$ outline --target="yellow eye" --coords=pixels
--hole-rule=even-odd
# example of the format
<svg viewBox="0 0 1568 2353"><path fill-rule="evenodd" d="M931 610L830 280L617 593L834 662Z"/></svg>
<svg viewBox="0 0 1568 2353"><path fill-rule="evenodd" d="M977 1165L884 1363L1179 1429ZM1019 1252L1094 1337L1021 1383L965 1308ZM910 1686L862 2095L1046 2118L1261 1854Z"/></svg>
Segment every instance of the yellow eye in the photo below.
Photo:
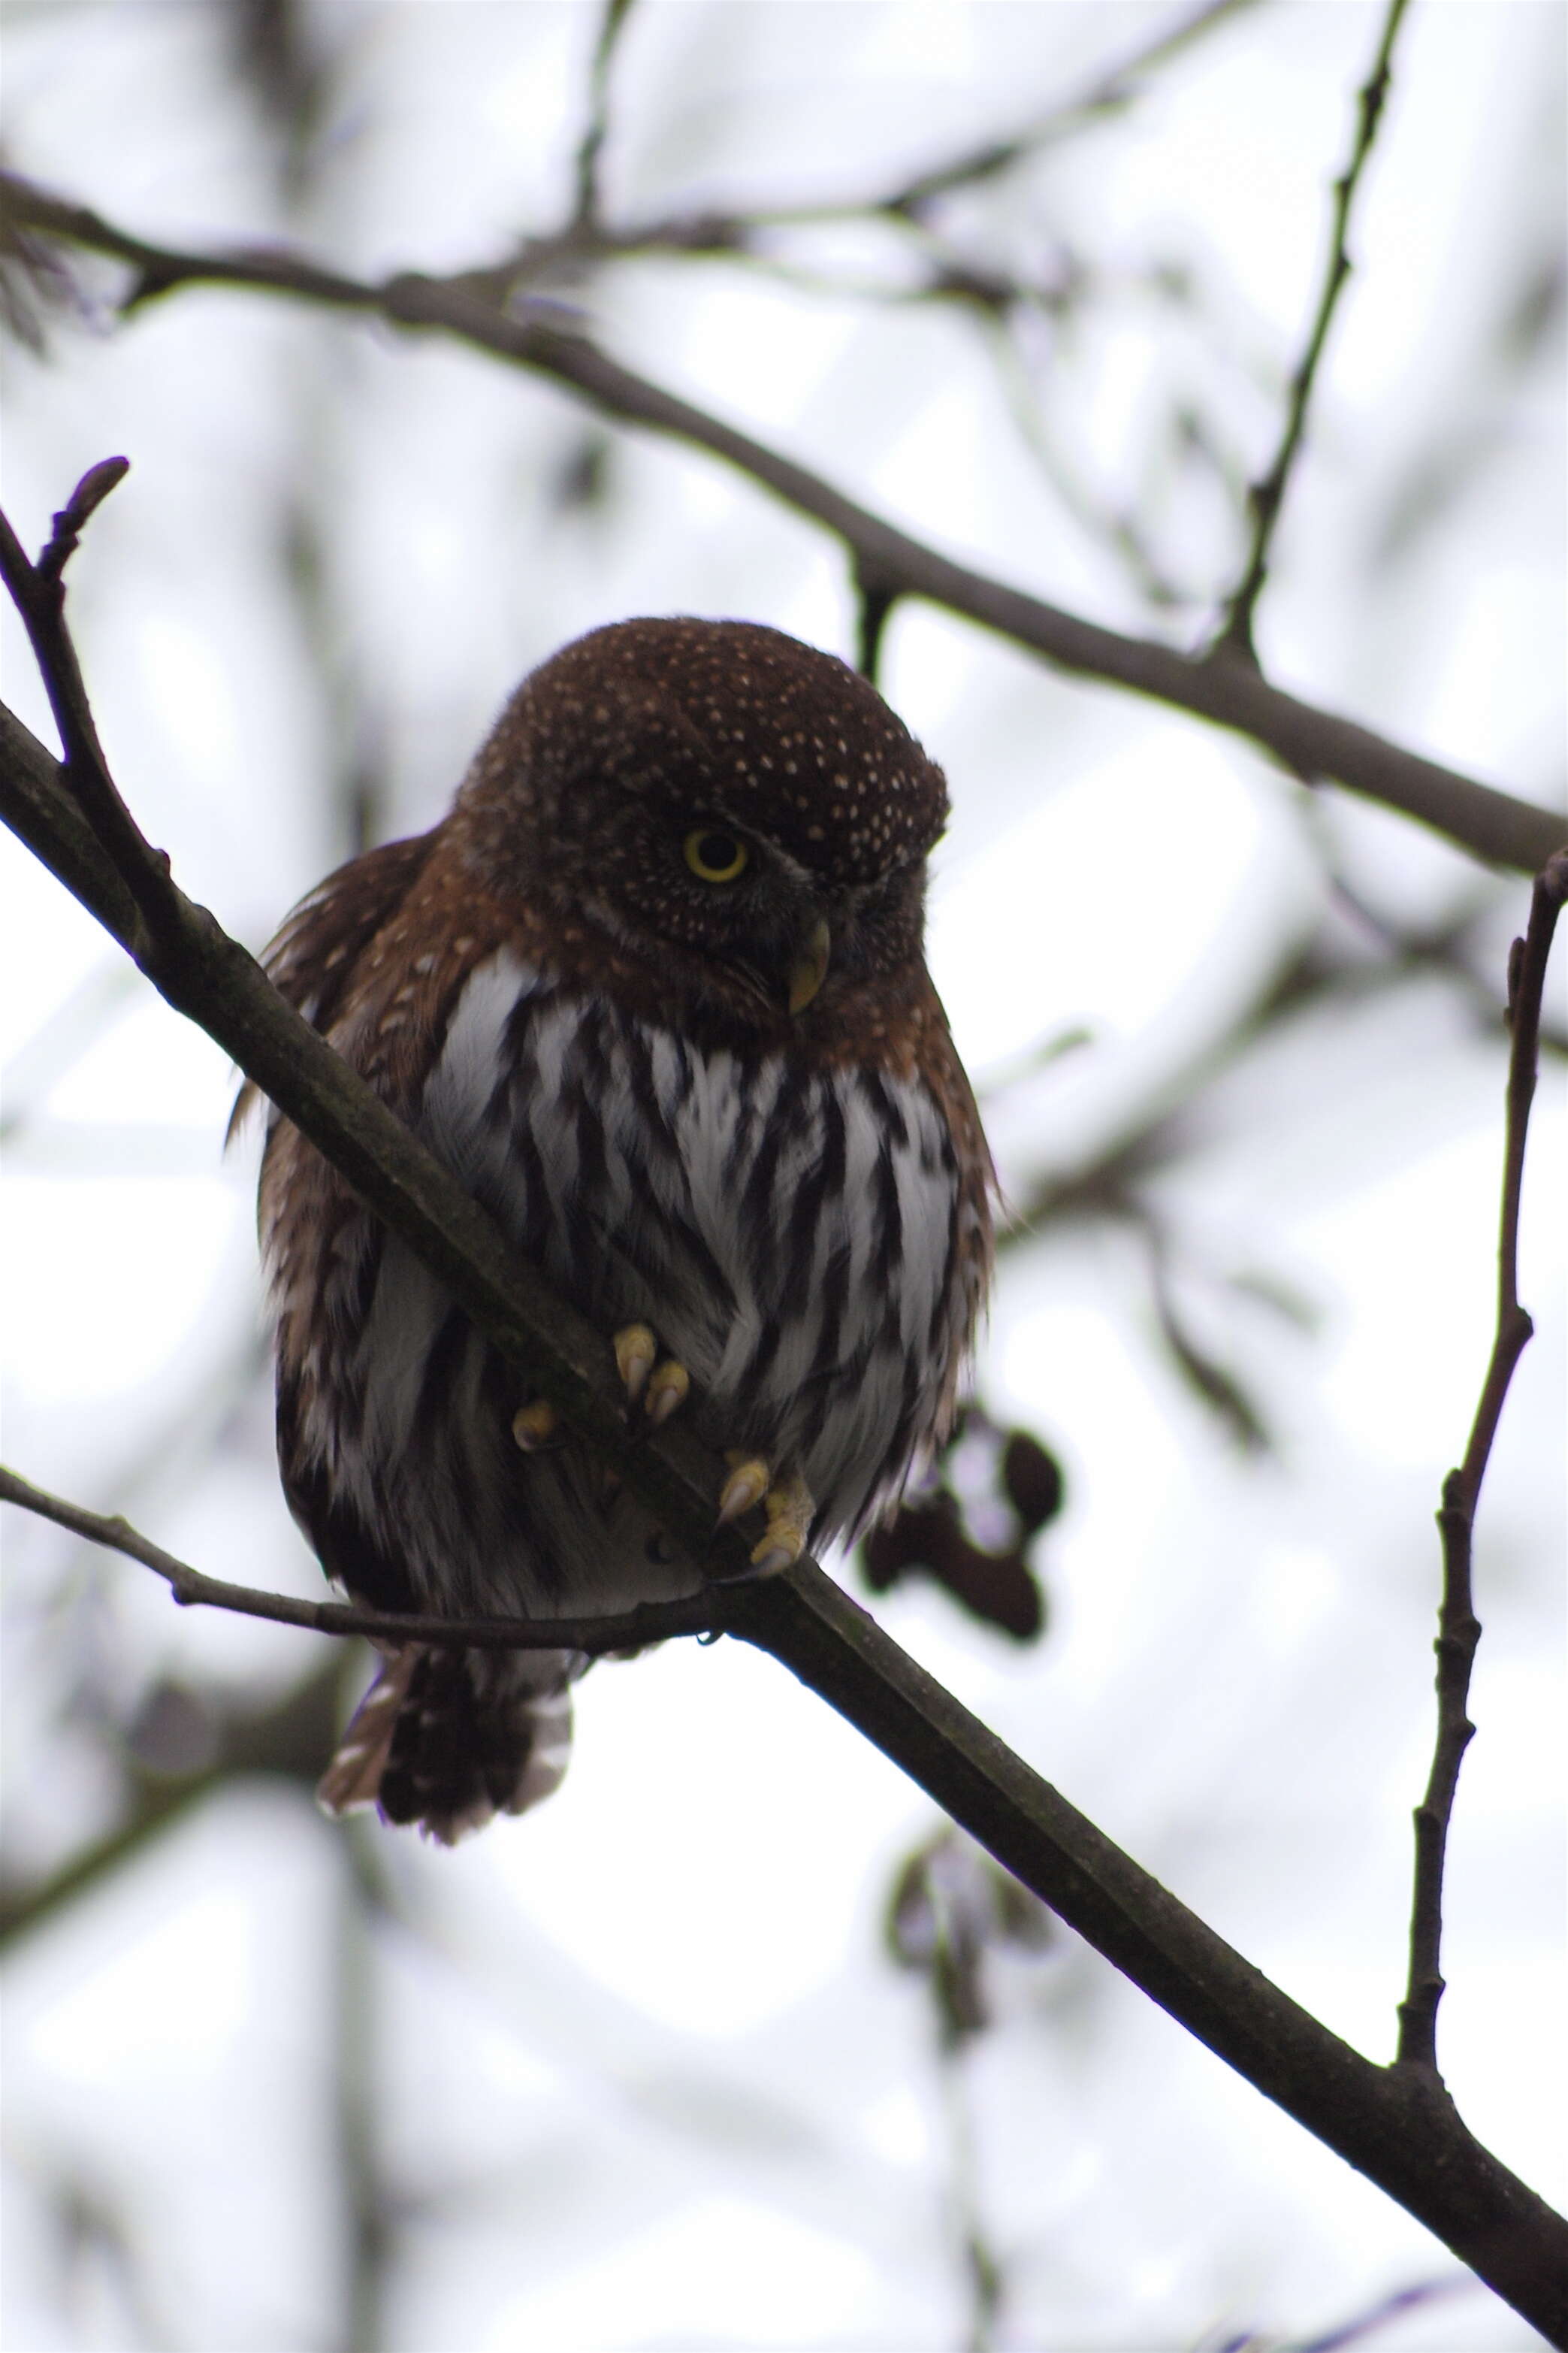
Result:
<svg viewBox="0 0 1568 2353"><path fill-rule="evenodd" d="M703 827L689 831L684 841L684 856L689 870L702 881L714 883L731 882L742 873L749 860L747 846L733 834L724 828Z"/></svg>

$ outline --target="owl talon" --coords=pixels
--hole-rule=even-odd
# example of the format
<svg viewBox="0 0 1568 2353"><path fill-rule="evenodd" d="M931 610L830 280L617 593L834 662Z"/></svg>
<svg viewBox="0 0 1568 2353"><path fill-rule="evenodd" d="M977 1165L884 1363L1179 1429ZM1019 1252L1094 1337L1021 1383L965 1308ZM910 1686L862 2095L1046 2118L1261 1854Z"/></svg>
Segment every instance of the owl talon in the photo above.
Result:
<svg viewBox="0 0 1568 2353"><path fill-rule="evenodd" d="M797 1472L768 1491L763 1500L767 1521L767 1532L752 1552L752 1565L759 1576L773 1576L793 1566L805 1551L816 1508L804 1480Z"/></svg>
<svg viewBox="0 0 1568 2353"><path fill-rule="evenodd" d="M556 1435L559 1419L556 1409L546 1399L536 1399L518 1410L511 1422L511 1434L518 1448L526 1453L540 1451L550 1444Z"/></svg>
<svg viewBox="0 0 1568 2353"><path fill-rule="evenodd" d="M684 1402L689 1391L690 1378L685 1366L671 1357L659 1365L648 1381L645 1409L647 1421L654 1428L661 1427Z"/></svg>
<svg viewBox="0 0 1568 2353"><path fill-rule="evenodd" d="M763 1460L739 1450L727 1451L726 1459L733 1467L721 1492L718 1513L718 1525L722 1526L739 1518L762 1502L770 1488L772 1474L768 1464Z"/></svg>
<svg viewBox="0 0 1568 2353"><path fill-rule="evenodd" d="M641 1399L657 1356L657 1345L653 1332L647 1324L638 1323L625 1326L614 1335L613 1345L618 1371L630 1405L635 1408Z"/></svg>

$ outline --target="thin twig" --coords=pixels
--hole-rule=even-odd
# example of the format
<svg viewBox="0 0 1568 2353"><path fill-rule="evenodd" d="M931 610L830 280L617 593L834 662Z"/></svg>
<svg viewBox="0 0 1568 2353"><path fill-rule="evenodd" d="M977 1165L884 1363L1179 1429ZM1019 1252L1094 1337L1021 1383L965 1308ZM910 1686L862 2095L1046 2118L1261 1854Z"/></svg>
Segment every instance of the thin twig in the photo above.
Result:
<svg viewBox="0 0 1568 2353"><path fill-rule="evenodd" d="M563 232L530 242L530 257L584 250L584 229L592 227L599 254L659 251L717 252L748 248L757 231L877 219L919 230L931 206L945 195L991 182L1047 148L1124 111L1138 98L1142 79L1226 19L1257 4L1257 0L1201 0L1068 96L1054 101L1009 133L990 137L889 187L781 205L700 214L677 212L616 228L583 208L584 153L603 95L596 88L590 131L579 151L575 174L578 200L575 216ZM616 0L606 0L606 18L594 68L597 83L610 16L617 13ZM592 173L602 131L588 162Z"/></svg>
<svg viewBox="0 0 1568 2353"><path fill-rule="evenodd" d="M609 127L608 97L611 65L634 0L605 0L590 69L587 114L574 166L574 202L571 230L575 233L595 230L600 221L599 163Z"/></svg>
<svg viewBox="0 0 1568 2353"><path fill-rule="evenodd" d="M879 682L880 661L886 629L900 593L900 584L877 573L872 566L856 564L854 580L857 607L857 668L873 685Z"/></svg>
<svg viewBox="0 0 1568 2353"><path fill-rule="evenodd" d="M1363 2312L1310 2337L1279 2348L1279 2353L1343 2353L1343 2348L1374 2335L1405 2315L1452 2295L1473 2291L1475 2284L1471 2278L1451 2276L1417 2283L1392 2292Z"/></svg>
<svg viewBox="0 0 1568 2353"><path fill-rule="evenodd" d="M1376 136L1388 88L1393 47L1409 0L1390 0L1373 69L1357 95L1357 117L1351 157L1334 184L1328 259L1313 322L1300 359L1290 379L1286 416L1279 447L1268 470L1248 490L1247 501L1252 520L1252 538L1246 567L1214 648L1215 653L1256 663L1253 632L1254 612L1268 575L1272 538L1301 438L1321 360L1339 299L1352 269L1347 243L1355 195Z"/></svg>
<svg viewBox="0 0 1568 2353"><path fill-rule="evenodd" d="M1464 1460L1444 1481L1441 1508L1442 1586L1436 1641L1437 1728L1426 1792L1415 1813L1415 1852L1407 1991L1399 2010L1398 2063L1436 2073L1436 2019L1445 1986L1440 1965L1446 1848L1461 1762L1474 1729L1467 1715L1468 1686L1480 1629L1472 1604L1472 1546L1474 1518L1489 1455L1514 1369L1531 1335L1532 1324L1518 1296L1518 1240L1529 1115L1536 1083L1541 1009L1554 928L1568 889L1568 852L1552 860L1536 880L1526 936L1514 941L1509 965L1508 999L1511 1042L1509 1068L1495 1336Z"/></svg>
<svg viewBox="0 0 1568 2353"><path fill-rule="evenodd" d="M1194 659L1156 641L1122 636L952 561L863 508L810 470L622 365L580 332L564 332L531 315L512 316L473 273L438 280L405 272L377 286L345 279L284 250L232 255L181 252L132 239L92 213L0 174L0 197L21 224L126 259L140 270L144 290L164 292L183 284L231 284L359 311L406 327L438 331L566 386L599 412L707 450L839 537L854 565L923 599L971 618L1062 668L1154 699L1251 737L1295 774L1334 781L1435 828L1482 860L1534 873L1565 841L1568 827L1559 816L1415 754L1333 712L1301 702L1268 683L1246 659Z"/></svg>
<svg viewBox="0 0 1568 2353"><path fill-rule="evenodd" d="M329 1602L316 1602L229 1583L198 1571L154 1544L119 1516L103 1516L32 1485L0 1465L0 1503L9 1503L142 1564L163 1579L181 1606L206 1606L336 1637L361 1637L384 1644L407 1643L508 1651L569 1648L597 1655L684 1635L707 1633L721 1627L724 1615L722 1588L710 1588L689 1601L647 1604L614 1617L527 1621L500 1619L468 1620L379 1611Z"/></svg>
<svg viewBox="0 0 1568 2353"><path fill-rule="evenodd" d="M1073 96L1057 102L1010 135L987 141L959 157L913 176L894 192L860 206L861 211L916 215L939 196L993 179L1047 146L1093 122L1123 111L1137 96L1141 79L1228 17L1253 4L1253 0L1204 0L1133 48Z"/></svg>
<svg viewBox="0 0 1568 2353"><path fill-rule="evenodd" d="M165 938L174 919L166 860L151 849L136 828L109 773L64 613L64 571L89 519L129 471L129 460L113 456L90 467L54 518L51 534L36 565L30 563L6 517L0 512L0 573L28 634L61 740L66 775L85 818L133 896L152 942Z"/></svg>
<svg viewBox="0 0 1568 2353"><path fill-rule="evenodd" d="M332 2089L344 2281L342 2353L384 2353L390 2287L395 2274L408 2214L387 2158L382 2108L388 2064L382 2038L390 2039L376 1933L388 1909L368 1822L358 1815L345 1821L338 1854L334 1950Z"/></svg>

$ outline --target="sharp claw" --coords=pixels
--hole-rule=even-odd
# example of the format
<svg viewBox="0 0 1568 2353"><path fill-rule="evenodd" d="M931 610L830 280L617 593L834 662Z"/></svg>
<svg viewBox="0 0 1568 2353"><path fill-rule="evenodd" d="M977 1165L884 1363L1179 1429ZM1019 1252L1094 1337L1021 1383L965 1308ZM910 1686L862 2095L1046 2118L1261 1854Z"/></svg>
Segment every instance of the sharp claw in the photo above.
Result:
<svg viewBox="0 0 1568 2353"><path fill-rule="evenodd" d="M751 1554L752 1568L760 1575L774 1575L793 1566L805 1550L815 1512L812 1496L798 1474L792 1474L777 1487L770 1489L764 1499L768 1530Z"/></svg>
<svg viewBox="0 0 1568 2353"><path fill-rule="evenodd" d="M635 1407L640 1399L657 1356L657 1345L651 1329L645 1324L634 1324L623 1328L615 1335L613 1344L617 1367L630 1403Z"/></svg>
<svg viewBox="0 0 1568 2353"><path fill-rule="evenodd" d="M751 1556L752 1567L758 1575L765 1577L777 1574L793 1566L800 1556L804 1547L803 1543L785 1544L769 1537L763 1540L754 1549Z"/></svg>
<svg viewBox="0 0 1568 2353"><path fill-rule="evenodd" d="M673 1359L667 1359L654 1373L648 1384L646 1400L646 1412L648 1422L655 1428L662 1426L687 1398L690 1385L689 1377L684 1366Z"/></svg>
<svg viewBox="0 0 1568 2353"><path fill-rule="evenodd" d="M555 1433L558 1424L557 1409L546 1399L538 1399L521 1409L514 1416L511 1424L511 1434L519 1449L525 1452L537 1451L548 1444Z"/></svg>
<svg viewBox="0 0 1568 2353"><path fill-rule="evenodd" d="M718 1525L724 1525L742 1516L761 1502L769 1490L771 1474L765 1461L732 1451L727 1457L733 1467L721 1493L718 1514Z"/></svg>

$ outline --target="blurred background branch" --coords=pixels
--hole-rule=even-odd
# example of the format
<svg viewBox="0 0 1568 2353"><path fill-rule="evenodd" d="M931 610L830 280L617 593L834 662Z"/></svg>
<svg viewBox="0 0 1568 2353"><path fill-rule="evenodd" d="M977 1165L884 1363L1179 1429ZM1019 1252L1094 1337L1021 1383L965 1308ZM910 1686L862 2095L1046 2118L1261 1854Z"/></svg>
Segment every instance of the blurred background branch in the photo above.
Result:
<svg viewBox="0 0 1568 2353"><path fill-rule="evenodd" d="M1336 308L1352 269L1348 236L1357 190L1373 147L1387 96L1394 45L1406 8L1406 0L1389 0L1373 65L1356 99L1356 127L1350 158L1333 185L1333 203L1322 283L1305 345L1289 380L1287 407L1277 451L1267 472L1247 488L1247 505L1252 527L1245 570L1233 596L1228 600L1214 653L1255 661L1254 617L1268 575L1273 537L1304 429L1316 380Z"/></svg>
<svg viewBox="0 0 1568 2353"><path fill-rule="evenodd" d="M376 313L392 324L437 330L571 386L598 410L705 448L837 534L859 567L872 566L882 582L963 614L1073 670L1147 695L1251 736L1303 776L1327 778L1420 819L1489 861L1532 871L1563 842L1563 822L1549 813L1381 738L1334 712L1306 703L1265 682L1253 665L1222 652L1203 662L1152 640L1126 638L956 564L888 523L794 460L616 362L575 324L569 332L530 317L526 301L516 315L508 290L482 268L440 280L412 273L395 274L381 285L352 280L280 250L184 252L151 244L11 174L0 177L0 198L21 231L47 233L135 264L139 274L121 308L126 312L187 285L230 285Z"/></svg>

